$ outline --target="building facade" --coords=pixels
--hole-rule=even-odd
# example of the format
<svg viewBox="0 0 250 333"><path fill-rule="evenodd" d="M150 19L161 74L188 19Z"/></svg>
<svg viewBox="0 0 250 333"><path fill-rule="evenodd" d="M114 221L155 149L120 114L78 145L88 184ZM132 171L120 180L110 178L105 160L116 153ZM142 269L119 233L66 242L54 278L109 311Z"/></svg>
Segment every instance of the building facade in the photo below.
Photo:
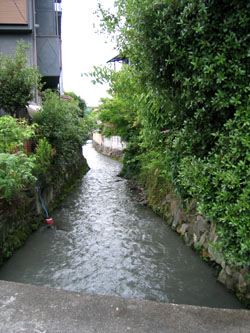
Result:
<svg viewBox="0 0 250 333"><path fill-rule="evenodd" d="M0 52L6 55L10 55L15 52L18 41L23 40L29 47L29 65L38 69L42 76L42 80L45 88L50 88L54 90L58 89L62 90L62 83L60 79L62 67L61 54L61 18L62 14L61 7L61 0L0 0Z"/></svg>

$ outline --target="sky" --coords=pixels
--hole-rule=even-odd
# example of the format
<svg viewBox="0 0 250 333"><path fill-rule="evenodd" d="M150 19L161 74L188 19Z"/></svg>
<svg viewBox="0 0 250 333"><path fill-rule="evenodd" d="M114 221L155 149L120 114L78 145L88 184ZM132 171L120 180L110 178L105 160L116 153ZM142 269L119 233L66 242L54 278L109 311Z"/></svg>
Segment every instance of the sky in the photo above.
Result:
<svg viewBox="0 0 250 333"><path fill-rule="evenodd" d="M93 66L105 65L107 61L111 59L118 54L111 42L107 40L107 36L97 34L96 31L99 27L99 19L93 13L97 8L97 0L62 0L62 52L63 74L63 89L67 92L72 91L83 98L86 102L88 106L97 106L101 97L106 97L108 86L103 86L99 84L95 85L91 83L91 78L86 77L84 73L93 72ZM114 0L100 0L105 8L112 8ZM95 29L93 26L95 23Z"/></svg>

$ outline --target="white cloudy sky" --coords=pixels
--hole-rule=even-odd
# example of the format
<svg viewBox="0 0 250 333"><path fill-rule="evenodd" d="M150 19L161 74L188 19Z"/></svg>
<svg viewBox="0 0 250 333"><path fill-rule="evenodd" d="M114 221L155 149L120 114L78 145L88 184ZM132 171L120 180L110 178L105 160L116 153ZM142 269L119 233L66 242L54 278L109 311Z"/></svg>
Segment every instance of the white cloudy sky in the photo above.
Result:
<svg viewBox="0 0 250 333"><path fill-rule="evenodd" d="M62 0L62 47L63 69L63 85L64 91L73 91L84 99L89 106L97 106L100 98L107 96L106 92L107 88L101 85L93 85L90 79L85 76L80 74L93 71L93 66L103 65L112 58L117 55L117 51L113 49L113 46L104 35L99 35L95 32L98 27L98 18L93 13L97 8L97 0ZM113 6L113 0L101 0L105 8ZM96 29L92 26L95 22Z"/></svg>

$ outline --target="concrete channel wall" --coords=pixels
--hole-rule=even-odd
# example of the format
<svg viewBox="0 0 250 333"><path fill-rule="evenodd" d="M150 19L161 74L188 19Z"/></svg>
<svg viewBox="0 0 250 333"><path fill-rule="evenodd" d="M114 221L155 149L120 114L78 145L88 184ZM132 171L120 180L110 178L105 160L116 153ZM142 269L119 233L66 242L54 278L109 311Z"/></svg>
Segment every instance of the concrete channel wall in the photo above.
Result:
<svg viewBox="0 0 250 333"><path fill-rule="evenodd" d="M110 138L107 138L103 136L99 133L94 131L93 136L93 145L97 151L106 155L110 156L114 156L120 158L124 157L123 156L123 151L126 147L126 143L122 141L120 137L118 136L114 136Z"/></svg>

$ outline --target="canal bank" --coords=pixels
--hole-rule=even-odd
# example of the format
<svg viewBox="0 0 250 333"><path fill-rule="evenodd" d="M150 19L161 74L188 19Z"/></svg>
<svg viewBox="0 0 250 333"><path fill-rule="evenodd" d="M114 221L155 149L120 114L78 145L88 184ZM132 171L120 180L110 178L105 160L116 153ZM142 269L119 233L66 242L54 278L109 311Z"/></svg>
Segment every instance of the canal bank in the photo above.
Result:
<svg viewBox="0 0 250 333"><path fill-rule="evenodd" d="M184 305L168 304L109 296L105 296L71 292L49 288L10 282L0 281L0 333L15 333L19 332L32 333L81 333L161 333L179 333L184 332L189 333L249 333L250 321L249 311L243 310L228 310Z"/></svg>
<svg viewBox="0 0 250 333"><path fill-rule="evenodd" d="M71 159L65 160L60 168L52 166L48 172L38 179L37 183L15 195L10 203L3 198L0 198L0 265L7 259L11 257L15 250L21 247L32 233L39 228L40 224L45 224L46 214L45 209L50 213L73 187L86 173L89 169L86 161L82 154L81 146L80 149L72 154Z"/></svg>
<svg viewBox="0 0 250 333"><path fill-rule="evenodd" d="M175 195L174 186L164 181L160 175L160 171L156 166L152 173L146 175L137 175L132 182L133 186L138 192L138 197L142 204L147 205L152 208L155 213L163 217L171 228L177 232L187 245L195 250L205 262L207 262L215 268L215 273L219 282L229 289L233 291L237 296L246 306L250 308L250 267L246 265L240 267L236 265L228 264L223 256L223 252L220 248L220 239L217 233L216 221L213 221L200 214L197 210L195 200L188 204L184 202ZM121 144L121 139L118 140L119 144L112 145L113 140L116 144L117 137L111 137L108 142L100 133L93 133L93 146L97 151L110 156L114 155L122 157L123 151L126 147Z"/></svg>
<svg viewBox="0 0 250 333"><path fill-rule="evenodd" d="M168 227L165 221L154 213L151 209L140 204L136 198L128 182L118 176L121 170L122 164L96 152L90 142L83 147L83 152L90 168L88 172L52 214L56 228L51 230L43 226L36 232L32 234L24 246L17 251L13 257L8 260L0 270L0 280L52 287L65 290L148 300L159 302L185 304L215 308L240 309L244 306L215 279L213 269L203 262L190 247L186 246L180 237Z"/></svg>
<svg viewBox="0 0 250 333"><path fill-rule="evenodd" d="M138 190L140 199L148 205L157 214L163 217L170 227L177 232L187 245L196 251L202 260L210 264L214 269L218 281L228 289L233 291L242 302L250 309L250 269L249 265L239 266L235 264L229 264L225 259L223 255L223 251L220 246L220 238L217 233L216 221L207 218L198 212L196 208L196 203L192 202L188 204L179 199L174 192L174 187L163 181L161 177L158 177L159 169L155 169L154 173L147 177L140 177L139 186L136 182L135 188Z"/></svg>

